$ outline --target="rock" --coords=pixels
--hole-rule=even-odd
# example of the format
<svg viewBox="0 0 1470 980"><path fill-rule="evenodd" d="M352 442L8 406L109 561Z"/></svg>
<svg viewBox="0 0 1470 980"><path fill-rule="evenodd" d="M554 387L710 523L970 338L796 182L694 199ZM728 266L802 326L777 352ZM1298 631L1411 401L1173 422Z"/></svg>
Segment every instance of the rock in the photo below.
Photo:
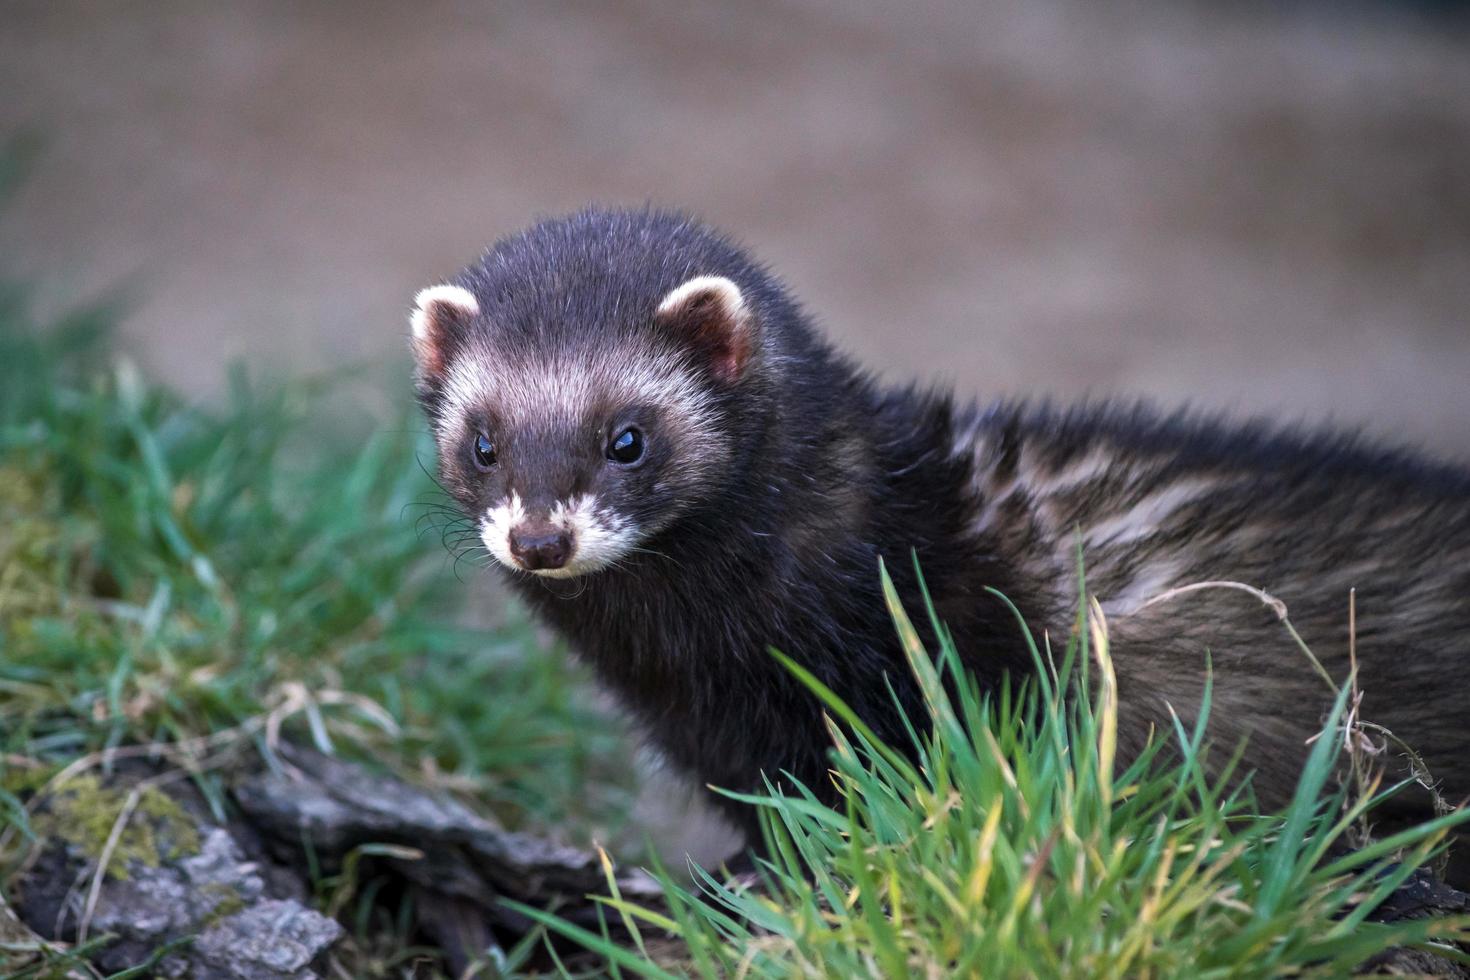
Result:
<svg viewBox="0 0 1470 980"><path fill-rule="evenodd" d="M198 937L191 950L198 961L219 971L217 976L255 980L282 977L310 977L316 975L308 967L322 952L340 937L342 930L336 922L304 909L293 900L266 899L249 905L238 913L218 921ZM194 972L193 976L214 975Z"/></svg>
<svg viewBox="0 0 1470 980"><path fill-rule="evenodd" d="M23 877L18 910L28 926L43 935L72 942L86 920L88 937L112 937L90 957L97 968L114 972L147 963L161 949L173 947L151 967L155 976L233 980L300 980L317 976L311 966L342 934L341 925L293 900L269 895L258 865L248 860L229 830L204 820L173 798L148 800L135 808L100 886L90 920L86 911L94 871L103 849L95 836L82 833L82 828L112 827L132 786L99 786L93 777L82 777L81 786L55 792L38 810L37 826L50 835L32 869ZM75 808L102 805L102 811L72 812ZM163 790L150 786L141 793L162 794Z"/></svg>

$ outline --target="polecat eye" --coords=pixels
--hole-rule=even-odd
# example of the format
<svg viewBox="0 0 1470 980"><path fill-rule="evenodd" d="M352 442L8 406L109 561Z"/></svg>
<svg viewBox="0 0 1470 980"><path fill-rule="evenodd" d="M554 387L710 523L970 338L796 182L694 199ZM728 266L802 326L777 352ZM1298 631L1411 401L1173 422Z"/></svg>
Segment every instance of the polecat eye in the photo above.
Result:
<svg viewBox="0 0 1470 980"><path fill-rule="evenodd" d="M644 440L641 431L635 427L628 427L612 439L608 446L607 455L610 460L625 465L637 462L644 453Z"/></svg>
<svg viewBox="0 0 1470 980"><path fill-rule="evenodd" d="M496 463L496 454L494 446L487 436L482 433L476 435L472 447L472 458L477 468L481 470L488 470Z"/></svg>

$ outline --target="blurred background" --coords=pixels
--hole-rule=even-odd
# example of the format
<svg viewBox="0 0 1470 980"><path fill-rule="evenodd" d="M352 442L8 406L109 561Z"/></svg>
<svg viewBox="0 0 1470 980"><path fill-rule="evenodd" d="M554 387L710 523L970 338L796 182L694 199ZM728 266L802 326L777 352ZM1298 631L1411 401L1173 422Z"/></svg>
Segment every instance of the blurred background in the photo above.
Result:
<svg viewBox="0 0 1470 980"><path fill-rule="evenodd" d="M938 379L976 397L1129 395L1291 420L1332 420L1470 461L1470 26L1456 5L1037 0L991 8L966 0L758 0L714 6L621 0L599 4L365 3L7 0L0 9L0 133L37 136L31 175L0 214L4 274L39 288L43 316L112 293L128 304L119 345L165 382L207 399L221 391L232 361L289 373L396 356L407 395L406 309L413 292L452 273L491 240L538 216L598 201L681 205L734 233L782 273L838 342L886 377ZM654 790L638 821L670 847L716 858L729 846Z"/></svg>
<svg viewBox="0 0 1470 980"><path fill-rule="evenodd" d="M405 304L416 288L453 272L492 239L538 216L594 201L679 204L730 230L776 266L841 344L887 376L938 378L976 396L1128 393L1291 419L1330 419L1470 458L1470 32L1454 6L1033 1L992 8L966 1L759 0L715 6L646 3L358 3L8 0L0 14L0 133L28 127L44 139L34 174L0 218L8 274L45 282L44 296L59 307L121 287L132 303L121 342L150 369L195 394L216 390L231 359L308 368L403 350Z"/></svg>

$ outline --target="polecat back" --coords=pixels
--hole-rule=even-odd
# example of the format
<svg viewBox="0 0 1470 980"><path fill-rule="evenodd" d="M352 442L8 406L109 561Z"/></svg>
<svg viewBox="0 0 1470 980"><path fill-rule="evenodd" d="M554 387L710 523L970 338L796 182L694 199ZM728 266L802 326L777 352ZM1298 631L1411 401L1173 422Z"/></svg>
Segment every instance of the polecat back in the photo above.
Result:
<svg viewBox="0 0 1470 980"><path fill-rule="evenodd" d="M901 593L915 598L911 553L967 665L987 684L1030 666L1011 614L986 589L1008 595L1037 631L1069 629L1077 600L1076 549L1113 628L1126 746L1138 748L1172 708L1187 719L1199 707L1208 652L1216 672L1212 731L1222 742L1248 736L1257 789L1268 801L1285 798L1331 695L1260 600L1234 588L1182 589L1204 581L1242 581L1286 600L1294 622L1339 682L1346 678L1348 589L1356 588L1364 716L1383 722L1421 751L1452 794L1470 792L1470 520L1470 474L1338 436L1289 433L1104 406L1061 412L1005 404L958 410L944 394L880 387L828 347L775 278L724 237L674 212L587 210L507 237L449 282L420 292L411 319L419 396L435 428L443 483L479 525L485 546L533 610L559 630L638 717L669 759L704 783L741 790L788 770L816 792L830 792L821 707L766 651L775 645L804 664L896 745L907 742L893 698L915 719L924 714L878 591L878 560L885 557Z"/></svg>

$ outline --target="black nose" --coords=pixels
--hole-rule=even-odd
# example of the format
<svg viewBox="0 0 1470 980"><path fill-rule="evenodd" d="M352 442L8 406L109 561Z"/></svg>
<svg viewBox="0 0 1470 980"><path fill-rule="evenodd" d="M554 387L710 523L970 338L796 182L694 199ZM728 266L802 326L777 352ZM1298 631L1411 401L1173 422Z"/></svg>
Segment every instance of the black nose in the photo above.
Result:
<svg viewBox="0 0 1470 980"><path fill-rule="evenodd" d="M509 537L509 549L518 562L528 570L560 569L566 564L571 552L570 536L563 530L530 530L512 531Z"/></svg>

